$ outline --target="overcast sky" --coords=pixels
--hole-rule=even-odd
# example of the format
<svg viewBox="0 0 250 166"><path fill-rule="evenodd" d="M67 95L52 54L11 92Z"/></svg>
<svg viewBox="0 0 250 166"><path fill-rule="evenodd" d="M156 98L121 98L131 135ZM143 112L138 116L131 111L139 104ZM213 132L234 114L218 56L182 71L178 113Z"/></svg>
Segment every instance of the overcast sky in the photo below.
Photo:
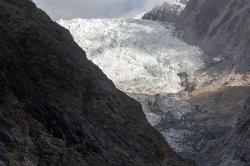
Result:
<svg viewBox="0 0 250 166"><path fill-rule="evenodd" d="M37 6L45 11L49 14L52 19L56 20L62 18L66 19L73 18L110 18L129 17L133 17L149 10L153 7L157 5L162 4L165 0L33 0L37 5Z"/></svg>

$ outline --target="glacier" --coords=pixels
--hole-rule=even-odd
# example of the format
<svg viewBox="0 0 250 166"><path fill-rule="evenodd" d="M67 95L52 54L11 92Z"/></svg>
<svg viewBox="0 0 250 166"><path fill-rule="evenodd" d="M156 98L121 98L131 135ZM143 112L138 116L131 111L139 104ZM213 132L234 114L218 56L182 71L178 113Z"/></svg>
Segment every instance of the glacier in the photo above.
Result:
<svg viewBox="0 0 250 166"><path fill-rule="evenodd" d="M62 19L57 22L70 31L74 39L82 49L86 51L87 57L89 59L95 64L100 67L103 72L113 81L117 88L125 92L130 93L159 94L175 93L182 90L180 77L177 74L181 72L185 72L189 75L192 75L197 70L203 67L204 63L202 59L204 54L199 47L189 45L177 37L174 26L170 24L166 25L153 21L148 20L134 19L79 19L64 20Z"/></svg>

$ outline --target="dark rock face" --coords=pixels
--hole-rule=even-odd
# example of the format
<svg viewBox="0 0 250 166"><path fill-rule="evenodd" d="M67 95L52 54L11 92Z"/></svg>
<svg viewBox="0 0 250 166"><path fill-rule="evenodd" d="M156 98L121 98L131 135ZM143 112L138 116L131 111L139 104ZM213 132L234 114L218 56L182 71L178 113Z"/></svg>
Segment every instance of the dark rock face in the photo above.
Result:
<svg viewBox="0 0 250 166"><path fill-rule="evenodd" d="M170 148L161 135L148 124L139 104L116 89L111 81L94 65L86 59L85 54L74 42L68 31L51 21L45 13L37 9L30 0L0 0L0 126L0 165L82 165L161 165L195 165L192 162L181 158Z"/></svg>
<svg viewBox="0 0 250 166"><path fill-rule="evenodd" d="M168 13L163 10L152 11L151 14L145 14L147 15L151 15L151 17L143 17L146 19L150 19L164 21L169 21L174 23L178 31L181 31L181 35L183 39L187 41L188 43L200 46L211 59L219 57L223 63L217 64L217 70L221 69L222 70L226 69L229 70L235 67L240 71L245 71L250 69L250 37L250 1L244 0L190 0L187 4L186 8L181 12L180 16L176 17L173 19L168 19ZM212 59L207 65L209 66L214 65ZM156 16L161 14L163 18Z"/></svg>

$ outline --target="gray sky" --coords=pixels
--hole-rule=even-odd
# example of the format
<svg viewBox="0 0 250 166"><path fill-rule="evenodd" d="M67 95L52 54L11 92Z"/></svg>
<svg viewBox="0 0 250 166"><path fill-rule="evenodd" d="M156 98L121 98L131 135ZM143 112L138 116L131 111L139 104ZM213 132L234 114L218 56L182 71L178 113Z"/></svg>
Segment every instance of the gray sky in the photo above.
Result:
<svg viewBox="0 0 250 166"><path fill-rule="evenodd" d="M66 19L73 18L108 18L129 17L133 17L149 10L153 7L157 5L162 4L165 0L33 0L37 5L40 8L47 12L52 19L56 20L62 18Z"/></svg>

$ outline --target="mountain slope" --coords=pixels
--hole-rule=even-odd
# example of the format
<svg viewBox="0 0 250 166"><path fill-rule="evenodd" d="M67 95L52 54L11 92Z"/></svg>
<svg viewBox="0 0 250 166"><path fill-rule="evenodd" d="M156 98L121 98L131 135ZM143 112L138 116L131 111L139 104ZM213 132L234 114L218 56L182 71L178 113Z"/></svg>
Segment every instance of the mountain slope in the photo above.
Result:
<svg viewBox="0 0 250 166"><path fill-rule="evenodd" d="M250 69L249 63L250 61L249 57L250 51L250 40L249 36L250 32L249 28L250 24L250 2L245 0L221 0L217 1L213 0L209 1L201 0L191 0L187 5L186 9L182 12L176 23L177 28L183 32L183 38L190 43L198 45L212 58L218 57L224 62L220 65L230 70L232 66L237 68L238 71L245 71Z"/></svg>
<svg viewBox="0 0 250 166"><path fill-rule="evenodd" d="M0 165L98 165L158 165L162 164L169 165L192 165L192 162L183 159L171 150L161 135L148 124L139 104L116 89L111 81L107 79L100 69L87 60L85 53L74 42L68 31L51 21L45 13L37 9L30 0L0 0L0 93Z"/></svg>

